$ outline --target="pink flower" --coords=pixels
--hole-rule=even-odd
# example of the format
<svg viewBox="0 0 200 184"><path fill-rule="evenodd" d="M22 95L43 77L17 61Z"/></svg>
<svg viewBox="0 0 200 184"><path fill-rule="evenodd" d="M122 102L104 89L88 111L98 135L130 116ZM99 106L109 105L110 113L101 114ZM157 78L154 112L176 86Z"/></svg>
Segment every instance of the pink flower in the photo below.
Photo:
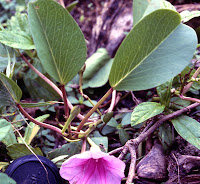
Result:
<svg viewBox="0 0 200 184"><path fill-rule="evenodd" d="M60 172L61 177L62 177L70 182L70 184L120 184L121 180L124 176L125 163L119 159L115 157L100 151L98 151L90 150L73 156L71 157L63 163L61 167Z"/></svg>

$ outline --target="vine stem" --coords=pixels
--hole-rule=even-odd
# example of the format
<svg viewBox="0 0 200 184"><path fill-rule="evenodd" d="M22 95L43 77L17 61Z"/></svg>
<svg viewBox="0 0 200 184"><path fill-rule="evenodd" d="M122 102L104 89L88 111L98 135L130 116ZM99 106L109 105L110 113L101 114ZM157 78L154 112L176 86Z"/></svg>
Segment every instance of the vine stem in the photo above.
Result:
<svg viewBox="0 0 200 184"><path fill-rule="evenodd" d="M135 169L136 159L135 155L135 151L140 143L142 142L150 135L160 126L166 121L177 117L186 112L200 105L200 103L198 103L196 102L184 108L167 115L164 116L153 125L145 132L144 132L134 139L128 140L124 146L116 149L108 153L111 155L121 151L121 152L118 158L122 160L128 152L129 150L131 154L131 168L134 169ZM129 169L129 172L127 180L127 184L132 182L135 176L135 171Z"/></svg>
<svg viewBox="0 0 200 184"><path fill-rule="evenodd" d="M31 69L42 79L54 89L58 94L62 99L63 97L63 95L61 90L50 80L44 75L33 66L27 59L24 55L19 52L22 58L29 67ZM67 102L70 109L74 108L73 107L73 106L69 100L67 98ZM84 119L84 116L80 114L77 115L77 116L80 120ZM94 120L90 120L90 119L87 121L92 121Z"/></svg>
<svg viewBox="0 0 200 184"><path fill-rule="evenodd" d="M113 88L110 88L107 92L98 102L86 115L84 119L82 120L77 128L77 132L81 132L80 131L84 125L87 121L88 119L98 108L110 95L113 91Z"/></svg>
<svg viewBox="0 0 200 184"><path fill-rule="evenodd" d="M44 123L41 122L35 119L26 112L20 104L17 104L17 106L19 110L27 119L36 124L42 127L53 130L54 131L63 136L64 136L61 131L62 130L58 128L52 125L51 125Z"/></svg>

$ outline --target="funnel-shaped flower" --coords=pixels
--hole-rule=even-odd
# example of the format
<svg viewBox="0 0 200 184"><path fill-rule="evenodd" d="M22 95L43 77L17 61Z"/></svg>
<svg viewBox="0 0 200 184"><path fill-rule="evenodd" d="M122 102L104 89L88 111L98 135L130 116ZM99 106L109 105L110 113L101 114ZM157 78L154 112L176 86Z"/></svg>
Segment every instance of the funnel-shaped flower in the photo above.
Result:
<svg viewBox="0 0 200 184"><path fill-rule="evenodd" d="M71 157L63 163L61 167L60 172L61 177L62 177L70 182L70 184L120 184L121 180L124 176L124 172L125 166L124 162L119 159L115 157L100 151L91 150L80 154L75 155Z"/></svg>

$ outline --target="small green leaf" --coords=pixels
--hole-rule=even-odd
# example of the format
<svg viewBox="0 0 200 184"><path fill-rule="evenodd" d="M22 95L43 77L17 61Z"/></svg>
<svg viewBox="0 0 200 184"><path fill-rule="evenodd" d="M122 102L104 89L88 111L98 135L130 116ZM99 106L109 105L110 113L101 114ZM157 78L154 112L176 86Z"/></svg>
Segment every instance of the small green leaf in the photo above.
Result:
<svg viewBox="0 0 200 184"><path fill-rule="evenodd" d="M91 141L95 141L93 142L100 147L103 152L107 152L108 150L108 137L102 136L100 137L94 137L90 138L93 140Z"/></svg>
<svg viewBox="0 0 200 184"><path fill-rule="evenodd" d="M74 7L78 4L79 1L77 0L75 1L74 1L67 6L66 8L70 13L72 11Z"/></svg>
<svg viewBox="0 0 200 184"><path fill-rule="evenodd" d="M68 143L64 145L60 148L58 148L48 153L47 157L51 160L59 156L64 155L68 155L69 157L74 155L80 153L81 149L81 145L80 142L70 142L72 143Z"/></svg>
<svg viewBox="0 0 200 184"><path fill-rule="evenodd" d="M1 183L4 184L16 184L16 182L6 174L4 173L0 173Z"/></svg>
<svg viewBox="0 0 200 184"><path fill-rule="evenodd" d="M133 126L143 122L149 119L150 118L155 116L163 112L165 108L165 106L160 104L161 103L149 102L144 102L135 107L131 116L131 125Z"/></svg>
<svg viewBox="0 0 200 184"><path fill-rule="evenodd" d="M176 110L181 109L190 105L192 103L189 101L183 100L178 97L172 97L171 100L171 104L170 105L172 109Z"/></svg>
<svg viewBox="0 0 200 184"><path fill-rule="evenodd" d="M99 48L93 55L86 60L85 65L86 63L86 68L83 74L83 88L92 87L92 88L99 87L103 86L108 80L109 75L112 63L112 61L106 49L102 48Z"/></svg>
<svg viewBox="0 0 200 184"><path fill-rule="evenodd" d="M60 168L63 162L66 161L67 157L68 159L68 155L63 155L56 157L51 160L58 168Z"/></svg>
<svg viewBox="0 0 200 184"><path fill-rule="evenodd" d="M197 43L197 39L195 31L187 26L179 23L181 23L180 15L176 12L166 9L159 9L143 18L130 32L125 39L124 39L117 52L114 59L109 78L110 85L116 90L128 90L132 91L148 89L160 85L174 77L184 69L189 63L195 51Z"/></svg>
<svg viewBox="0 0 200 184"><path fill-rule="evenodd" d="M16 143L18 144L14 144L7 147L8 153L8 154L12 159L16 159L23 156L32 154L32 152L27 148L25 144L20 144ZM39 155L43 156L43 154L40 149L39 147L33 148L30 146L28 147L32 149L31 150L37 155Z"/></svg>
<svg viewBox="0 0 200 184"><path fill-rule="evenodd" d="M27 15L22 13L22 14L17 13L16 16L13 16L10 21L7 22L8 28L1 31L0 32L0 42L10 47L27 50L34 49L35 47L33 43L31 34L29 28L28 22Z"/></svg>
<svg viewBox="0 0 200 184"><path fill-rule="evenodd" d="M174 137L172 131L172 127L168 124L170 123L165 123L159 127L159 130L158 134L164 149L164 150L168 151L166 150L172 145L174 141Z"/></svg>
<svg viewBox="0 0 200 184"><path fill-rule="evenodd" d="M40 126L39 126L32 122L30 122L25 131L24 139L27 144L30 144L33 139L40 129ZM44 114L46 115L43 115L39 117L38 117L35 119L41 122L45 121L50 115L48 114Z"/></svg>
<svg viewBox="0 0 200 184"><path fill-rule="evenodd" d="M20 101L22 95L22 91L21 90L16 83L7 77L2 73L0 73L0 106L2 107L10 105L14 105L15 103Z"/></svg>
<svg viewBox="0 0 200 184"><path fill-rule="evenodd" d="M85 40L83 34L77 24L66 9L64 8L58 3L53 0L37 0L37 1L29 3L28 14L29 21L36 49L39 57L42 63L44 68L47 72L51 76L60 83L64 85L70 81L79 71L83 65L85 61L86 57L86 45Z"/></svg>
<svg viewBox="0 0 200 184"><path fill-rule="evenodd" d="M0 140L1 142L3 138L4 139L9 132L13 130L12 129L11 123L10 123L4 119L0 119Z"/></svg>
<svg viewBox="0 0 200 184"><path fill-rule="evenodd" d="M121 127L119 130L118 128L119 138L122 145L126 145L125 144L130 138L129 134L123 129Z"/></svg>
<svg viewBox="0 0 200 184"><path fill-rule="evenodd" d="M0 169L1 171L4 167L9 165L9 162L0 162ZM1 175L0 177L1 179Z"/></svg>
<svg viewBox="0 0 200 184"><path fill-rule="evenodd" d="M166 0L162 0L161 3L160 9L161 8L166 9L170 9L176 11L176 9L171 3Z"/></svg>
<svg viewBox="0 0 200 184"><path fill-rule="evenodd" d="M104 135L106 135L113 132L117 130L118 123L117 122L114 118L111 118L109 122L104 126L101 133Z"/></svg>
<svg viewBox="0 0 200 184"><path fill-rule="evenodd" d="M198 17L200 16L200 11L190 11L187 10L183 11L180 13L182 22L187 22L193 18Z"/></svg>
<svg viewBox="0 0 200 184"><path fill-rule="evenodd" d="M200 123L192 118L183 115L171 120L173 124L174 127L180 136L182 137L191 144L200 149Z"/></svg>
<svg viewBox="0 0 200 184"><path fill-rule="evenodd" d="M15 134L13 130L13 128L11 128L9 132L8 131L6 135L1 141L7 146L9 146L18 142L17 141Z"/></svg>
<svg viewBox="0 0 200 184"><path fill-rule="evenodd" d="M25 108L29 108L40 107L49 105L53 105L59 103L58 101L48 101L46 102L31 103L20 103L21 106Z"/></svg>
<svg viewBox="0 0 200 184"><path fill-rule="evenodd" d="M171 81L168 81L165 83L161 85L156 88L157 90L158 96L159 94L161 104L165 106L167 109L169 106L169 105L171 97L171 91L173 79L169 80Z"/></svg>
<svg viewBox="0 0 200 184"><path fill-rule="evenodd" d="M131 114L133 113L128 113L122 118L121 125L124 126L132 124L131 123Z"/></svg>

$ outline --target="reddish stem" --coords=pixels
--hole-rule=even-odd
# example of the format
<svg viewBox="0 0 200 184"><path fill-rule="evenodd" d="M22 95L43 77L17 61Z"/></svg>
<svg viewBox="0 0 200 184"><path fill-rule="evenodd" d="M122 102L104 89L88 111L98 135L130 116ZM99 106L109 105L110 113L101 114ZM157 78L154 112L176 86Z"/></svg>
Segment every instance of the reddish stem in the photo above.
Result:
<svg viewBox="0 0 200 184"><path fill-rule="evenodd" d="M40 126L45 128L50 129L58 133L63 136L62 132L61 134L61 129L58 128L52 125L51 125L44 123L41 122L35 119L31 116L24 110L20 104L17 104L17 106L19 110L27 119L36 124Z"/></svg>

